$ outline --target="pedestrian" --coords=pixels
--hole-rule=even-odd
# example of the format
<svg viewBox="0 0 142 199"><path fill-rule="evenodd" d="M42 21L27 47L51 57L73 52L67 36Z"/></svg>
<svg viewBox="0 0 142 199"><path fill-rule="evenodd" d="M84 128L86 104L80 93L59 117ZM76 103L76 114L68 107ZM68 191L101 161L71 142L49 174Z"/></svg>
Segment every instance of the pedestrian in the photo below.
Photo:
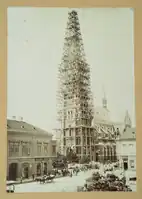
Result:
<svg viewBox="0 0 142 199"><path fill-rule="evenodd" d="M83 191L87 191L88 189L88 188L87 184L84 184L84 186Z"/></svg>
<svg viewBox="0 0 142 199"><path fill-rule="evenodd" d="M23 179L22 175L20 179L20 180L22 184Z"/></svg>
<svg viewBox="0 0 142 199"><path fill-rule="evenodd" d="M34 172L32 175L33 180L34 182L35 176Z"/></svg>

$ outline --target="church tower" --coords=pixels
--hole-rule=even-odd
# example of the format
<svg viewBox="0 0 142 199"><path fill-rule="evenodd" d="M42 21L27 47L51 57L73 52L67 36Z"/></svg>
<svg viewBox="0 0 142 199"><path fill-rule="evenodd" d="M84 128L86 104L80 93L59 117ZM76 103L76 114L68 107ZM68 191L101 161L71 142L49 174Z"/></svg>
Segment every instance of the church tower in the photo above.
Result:
<svg viewBox="0 0 142 199"><path fill-rule="evenodd" d="M67 155L68 149L73 149L77 155L79 159L86 155L91 159L89 160L94 160L94 129L92 125L93 115L94 115L93 110L93 102L90 83L90 69L85 57L84 47L82 38L78 16L77 12L74 10L68 13L68 20L66 29L64 46L62 60L59 69L59 91L58 95L59 115L59 120L61 124L61 133L62 131L61 140L61 151L63 155Z"/></svg>
<svg viewBox="0 0 142 199"><path fill-rule="evenodd" d="M130 116L129 115L128 111L127 109L124 120L125 130L127 128L131 128L132 125Z"/></svg>

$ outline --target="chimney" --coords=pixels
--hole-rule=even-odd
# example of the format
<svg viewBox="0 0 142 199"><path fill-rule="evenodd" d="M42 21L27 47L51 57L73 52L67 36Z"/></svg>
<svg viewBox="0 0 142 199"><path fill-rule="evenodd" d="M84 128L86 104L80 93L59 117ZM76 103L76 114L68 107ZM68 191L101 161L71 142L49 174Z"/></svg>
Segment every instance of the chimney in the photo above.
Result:
<svg viewBox="0 0 142 199"><path fill-rule="evenodd" d="M12 119L15 120L16 120L16 116L12 116Z"/></svg>
<svg viewBox="0 0 142 199"><path fill-rule="evenodd" d="M19 121L23 121L23 117L20 116L18 119Z"/></svg>

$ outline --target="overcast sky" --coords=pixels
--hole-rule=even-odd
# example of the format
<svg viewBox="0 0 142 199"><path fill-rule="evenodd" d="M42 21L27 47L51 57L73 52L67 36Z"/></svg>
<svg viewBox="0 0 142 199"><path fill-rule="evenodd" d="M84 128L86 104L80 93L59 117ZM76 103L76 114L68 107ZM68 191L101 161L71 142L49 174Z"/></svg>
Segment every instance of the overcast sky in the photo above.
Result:
<svg viewBox="0 0 142 199"><path fill-rule="evenodd" d="M52 129L57 127L56 120L56 105L57 101L56 97L58 80L57 79L58 69L62 56L65 30L67 22L69 8L17 8L12 8L8 8L8 100L8 118L15 116L22 116L24 120L46 130L51 131ZM100 106L103 95L103 87L104 85L108 103L108 108L111 113L111 117L113 121L122 122L124 119L126 109L130 113L133 124L135 125L134 77L133 36L133 10L126 8L89 8L87 9L79 9L79 18L87 60L90 66L92 83L91 83L95 106Z"/></svg>

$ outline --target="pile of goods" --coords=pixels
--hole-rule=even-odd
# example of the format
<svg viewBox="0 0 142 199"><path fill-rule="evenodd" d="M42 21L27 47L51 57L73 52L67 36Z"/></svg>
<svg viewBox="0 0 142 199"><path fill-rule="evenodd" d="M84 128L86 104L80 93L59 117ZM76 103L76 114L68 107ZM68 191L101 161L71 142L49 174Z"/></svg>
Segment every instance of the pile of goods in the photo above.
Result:
<svg viewBox="0 0 142 199"><path fill-rule="evenodd" d="M87 182L82 189L78 190L79 191L87 191L91 192L98 191L126 191L124 192L132 191L126 184L126 180L124 176L122 179L120 179L116 176L113 174L109 174L106 176L101 176L98 171L97 173L94 173L91 178L89 178L85 181Z"/></svg>
<svg viewBox="0 0 142 199"><path fill-rule="evenodd" d="M9 193L14 193L15 189L15 184L14 186L15 182L13 181L7 181L6 184L7 185L6 188L6 192Z"/></svg>

